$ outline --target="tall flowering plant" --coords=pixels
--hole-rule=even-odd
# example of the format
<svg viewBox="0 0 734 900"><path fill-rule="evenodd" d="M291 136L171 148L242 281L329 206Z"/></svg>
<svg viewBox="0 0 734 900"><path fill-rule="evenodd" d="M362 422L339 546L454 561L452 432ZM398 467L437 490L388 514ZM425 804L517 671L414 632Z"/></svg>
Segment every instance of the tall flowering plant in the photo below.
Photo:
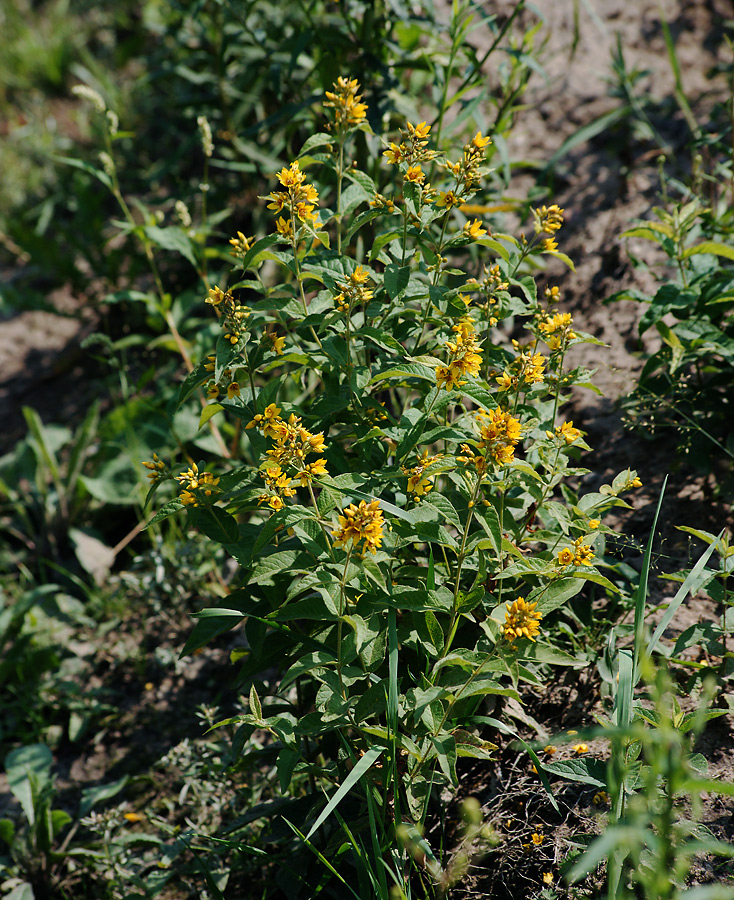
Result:
<svg viewBox="0 0 734 900"><path fill-rule="evenodd" d="M589 384L590 372L565 367L566 350L576 342L595 340L575 329L556 286L539 292L534 275L548 256L573 264L557 247L564 211L554 204L534 210L532 237L495 233L477 214L491 140L478 131L454 157L431 145L430 125L405 123L396 139L383 141L370 129L358 83L341 77L326 98L327 127L307 141L299 158L281 170L265 202L274 215L272 232L255 238L239 232L231 241L233 278L229 287L213 287L207 299L223 328L216 346L193 370L181 388L181 402L202 385L208 398L201 425L216 417L237 462L200 462L178 476L158 458L148 464L153 490L170 481L180 492L163 506L156 519L185 508L191 524L225 547L239 566L226 601L202 613L186 647L190 652L227 629L243 625L248 649L238 655L238 682L249 694L249 711L234 720L244 741L256 728L270 735L283 792L312 791L316 807L325 803L316 782L341 784L317 822L327 830L335 825L331 814L353 787L366 805L373 836L398 884L406 862L389 823L422 825L442 788L457 785L457 761L463 756L489 759L521 710L523 684L542 684L553 665L584 666L584 654L570 654L559 622L571 620L588 581L615 590L596 564L604 548L604 516L638 480L629 470L597 492L578 495L568 481L585 473L576 463L588 444L562 411L571 385ZM378 182L360 170L351 156L356 140L384 162ZM495 726L479 713L493 709Z"/></svg>

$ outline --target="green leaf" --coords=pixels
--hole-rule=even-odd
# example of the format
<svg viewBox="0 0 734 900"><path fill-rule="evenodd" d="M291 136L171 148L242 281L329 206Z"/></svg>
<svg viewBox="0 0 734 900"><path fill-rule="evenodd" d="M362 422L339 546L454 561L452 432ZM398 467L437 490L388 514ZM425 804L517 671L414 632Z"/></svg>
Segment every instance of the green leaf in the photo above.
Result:
<svg viewBox="0 0 734 900"><path fill-rule="evenodd" d="M79 808L79 818L84 817L99 803L116 796L125 787L130 777L126 775L111 783L83 789L82 792L82 797Z"/></svg>
<svg viewBox="0 0 734 900"><path fill-rule="evenodd" d="M53 155L55 161L60 162L85 172L100 181L108 190L112 191L112 183L110 178L107 173L87 163L77 159Z"/></svg>
<svg viewBox="0 0 734 900"><path fill-rule="evenodd" d="M262 720L263 716L263 712L261 703L256 689L254 683L250 686L249 697L249 704L251 712L257 719Z"/></svg>
<svg viewBox="0 0 734 900"><path fill-rule="evenodd" d="M584 783L600 788L606 788L606 763L601 760L590 758L577 758L544 763L543 767L545 771L562 777L568 780Z"/></svg>
<svg viewBox="0 0 734 900"><path fill-rule="evenodd" d="M544 615L562 605L569 599L575 596L583 587L583 581L576 578L561 578L544 587L540 587L529 594L526 602L538 602L538 609Z"/></svg>
<svg viewBox="0 0 734 900"><path fill-rule="evenodd" d="M276 768L278 775L281 792L285 794L290 784L295 767L301 757L300 750L284 746L279 753L276 762Z"/></svg>
<svg viewBox="0 0 734 900"><path fill-rule="evenodd" d="M647 656L651 655L665 630L670 623L675 613L685 598L690 594L694 597L697 592L710 577L710 573L705 568L718 543L722 536L722 530L715 542L711 543L690 572L670 603L665 613L648 643L646 650Z"/></svg>
<svg viewBox="0 0 734 900"><path fill-rule="evenodd" d="M439 765L443 773L453 786L458 783L456 773L456 760L457 756L456 743L454 736L447 733L443 733L438 735L430 735L430 739L435 749Z"/></svg>
<svg viewBox="0 0 734 900"><path fill-rule="evenodd" d="M410 266L399 266L395 263L391 263L385 268L384 277L384 286L391 300L399 300L404 294L410 280Z"/></svg>
<svg viewBox="0 0 734 900"><path fill-rule="evenodd" d="M0 841L2 841L9 847L11 847L15 838L15 827L13 822L8 819L0 819Z"/></svg>
<svg viewBox="0 0 734 900"><path fill-rule="evenodd" d="M199 649L221 634L237 626L246 616L242 611L228 608L212 608L191 614L194 618L198 619L179 656L184 657Z"/></svg>
<svg viewBox="0 0 734 900"><path fill-rule="evenodd" d="M145 233L154 244L163 249L179 253L183 256L198 270L198 263L196 258L194 245L192 240L181 227L173 226L163 228L158 226L145 226Z"/></svg>
<svg viewBox="0 0 734 900"><path fill-rule="evenodd" d="M198 426L199 430L215 415L224 410L224 407L217 403L210 403L203 407L202 410Z"/></svg>
<svg viewBox="0 0 734 900"><path fill-rule="evenodd" d="M710 254L724 257L734 261L734 247L719 242L711 241L706 241L686 249L682 254L682 258L686 259L692 256L702 254Z"/></svg>
<svg viewBox="0 0 734 900"><path fill-rule="evenodd" d="M185 507L183 503L179 498L173 498L166 503L149 521L144 528L146 529L159 522Z"/></svg>
<svg viewBox="0 0 734 900"><path fill-rule="evenodd" d="M221 544L235 544L239 537L239 529L236 519L220 507L214 506L210 507L192 507L189 512L191 523L212 540Z"/></svg>
<svg viewBox="0 0 734 900"><path fill-rule="evenodd" d="M8 781L8 787L20 804L30 825L34 825L36 818L36 801L42 788L51 781L50 773L53 757L51 751L45 744L38 743L22 747L10 752L5 758L5 768Z"/></svg>
<svg viewBox="0 0 734 900"><path fill-rule="evenodd" d="M334 138L332 134L320 132L322 133L316 133L308 137L301 149L299 154L299 158L301 157L313 149L317 147L330 145L334 142Z"/></svg>
<svg viewBox="0 0 734 900"><path fill-rule="evenodd" d="M372 747L360 758L343 783L328 802L326 807L318 817L304 839L309 840L314 833L328 817L354 786L376 761L386 748L380 747Z"/></svg>

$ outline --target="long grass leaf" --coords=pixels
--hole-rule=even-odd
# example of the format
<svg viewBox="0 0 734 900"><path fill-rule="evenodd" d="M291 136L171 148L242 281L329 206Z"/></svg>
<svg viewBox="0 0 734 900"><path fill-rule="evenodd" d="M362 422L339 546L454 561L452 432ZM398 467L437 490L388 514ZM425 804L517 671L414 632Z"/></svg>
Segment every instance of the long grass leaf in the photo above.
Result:
<svg viewBox="0 0 734 900"><path fill-rule="evenodd" d="M381 747L371 747L356 764L343 783L328 802L325 808L312 826L305 840L309 840L314 833L329 816L336 807L358 781L368 770L382 753L385 748Z"/></svg>
<svg viewBox="0 0 734 900"><path fill-rule="evenodd" d="M303 835L301 831L287 819L283 816L283 821L303 840L306 845L326 868L345 886L356 900L362 900L356 892L351 887L344 878L315 846L311 842L308 837Z"/></svg>
<svg viewBox="0 0 734 900"><path fill-rule="evenodd" d="M688 594L694 595L701 585L710 575L703 574L706 564L717 547L718 542L724 533L722 529L715 542L711 543L692 569L670 603L666 611L647 645L646 651L647 655L651 655L663 633L670 623L677 610Z"/></svg>
<svg viewBox="0 0 734 900"><path fill-rule="evenodd" d="M644 555L638 587L634 595L635 612L634 623L634 650L633 685L639 681L639 664L641 656L648 582L652 556L652 550L659 517L667 483L668 476L666 475L660 494Z"/></svg>

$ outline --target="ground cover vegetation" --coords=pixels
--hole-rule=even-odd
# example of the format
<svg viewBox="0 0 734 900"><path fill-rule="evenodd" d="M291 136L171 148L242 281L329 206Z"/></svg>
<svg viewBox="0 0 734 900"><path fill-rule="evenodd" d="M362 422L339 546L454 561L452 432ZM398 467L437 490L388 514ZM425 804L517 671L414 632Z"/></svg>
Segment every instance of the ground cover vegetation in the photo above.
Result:
<svg viewBox="0 0 734 900"><path fill-rule="evenodd" d="M439 7L349 3L140 5L125 9L58 3L32 7L18 1L2 12L10 38L0 56L13 137L2 152L16 176L3 199L4 310L49 308L49 290L67 283L99 308L82 350L99 398L70 422L25 407L26 434L1 458L0 735L7 785L0 817L0 883L13 900L49 897L479 897L732 897L731 834L701 812L705 804L732 802L734 784L710 774L701 742L731 709L730 534L679 522L699 548L669 573L675 594L655 584L663 483L649 534L625 535L625 517L642 485L636 458L591 490L595 452L573 420L580 398L596 391L593 369L567 362L574 349L605 346L575 322L558 281L574 278L574 261L564 248L566 214L552 191L554 164L601 128L599 121L569 139L552 160L513 160L508 147L531 79L545 77L542 19L520 1L500 14L470 2ZM663 22L678 107L690 130L690 173L669 168L654 110L639 98L620 43L612 64L620 105L604 122L660 150L660 198L652 217L630 226L622 237L658 246L657 293L625 290L608 299L646 303L639 331L655 327L661 338L624 407L634 427L656 415L690 451L713 496L727 495L733 448L727 415L732 309L728 207L732 173L732 63L715 73L726 97L700 125L683 90L673 37ZM588 705L576 728L540 718L538 702L556 682L586 684ZM668 632L690 598L707 595L718 618ZM53 111L71 128L20 134L36 110ZM620 560L616 548L633 538L642 546L636 568ZM534 185L519 198L509 190L516 172L532 172Z"/></svg>

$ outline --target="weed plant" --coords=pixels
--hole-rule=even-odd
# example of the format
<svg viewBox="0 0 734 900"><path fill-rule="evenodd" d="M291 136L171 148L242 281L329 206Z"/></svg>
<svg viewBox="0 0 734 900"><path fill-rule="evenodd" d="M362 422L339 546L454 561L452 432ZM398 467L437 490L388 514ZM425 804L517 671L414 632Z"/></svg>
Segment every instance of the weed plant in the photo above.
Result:
<svg viewBox="0 0 734 900"><path fill-rule="evenodd" d="M438 868L419 869L398 834L406 824L422 833L445 788L455 790L460 757L493 758L497 730L507 730L523 683L541 685L554 666L584 666L586 654L566 652L558 623L574 621L573 600L589 581L616 590L593 563L604 542L603 516L640 482L630 469L596 493L577 496L568 484L585 444L580 431L559 415L571 385L588 385L589 372L563 366L568 345L595 338L575 332L570 314L559 311L560 291L552 286L539 296L533 273L548 255L571 263L557 247L564 214L555 204L534 210L531 237L492 233L472 214L472 200L486 175L487 138L478 131L457 155L446 156L431 145L429 124L407 122L394 139L380 141L367 123L367 108L356 80L342 77L326 95L327 129L312 136L266 198L276 228L257 240L240 232L230 241L240 277L229 288L211 287L207 299L222 328L215 348L196 365L181 389L181 401L202 385L209 399L201 415L202 428L216 417L238 464L199 460L177 474L159 456L146 463L154 490L177 489L152 522L185 509L190 522L235 557L239 570L225 604L202 612L184 651L191 652L243 622L249 649L237 653L238 683L249 695L249 713L220 724L237 725L236 746L258 732L268 736L262 753L273 758L286 805L277 811L351 896L405 896L432 889L432 873L445 872L434 850L424 841ZM377 180L359 168L351 153L357 137L383 160ZM280 870L281 888L299 890L286 870ZM496 718L481 716L489 701Z"/></svg>

